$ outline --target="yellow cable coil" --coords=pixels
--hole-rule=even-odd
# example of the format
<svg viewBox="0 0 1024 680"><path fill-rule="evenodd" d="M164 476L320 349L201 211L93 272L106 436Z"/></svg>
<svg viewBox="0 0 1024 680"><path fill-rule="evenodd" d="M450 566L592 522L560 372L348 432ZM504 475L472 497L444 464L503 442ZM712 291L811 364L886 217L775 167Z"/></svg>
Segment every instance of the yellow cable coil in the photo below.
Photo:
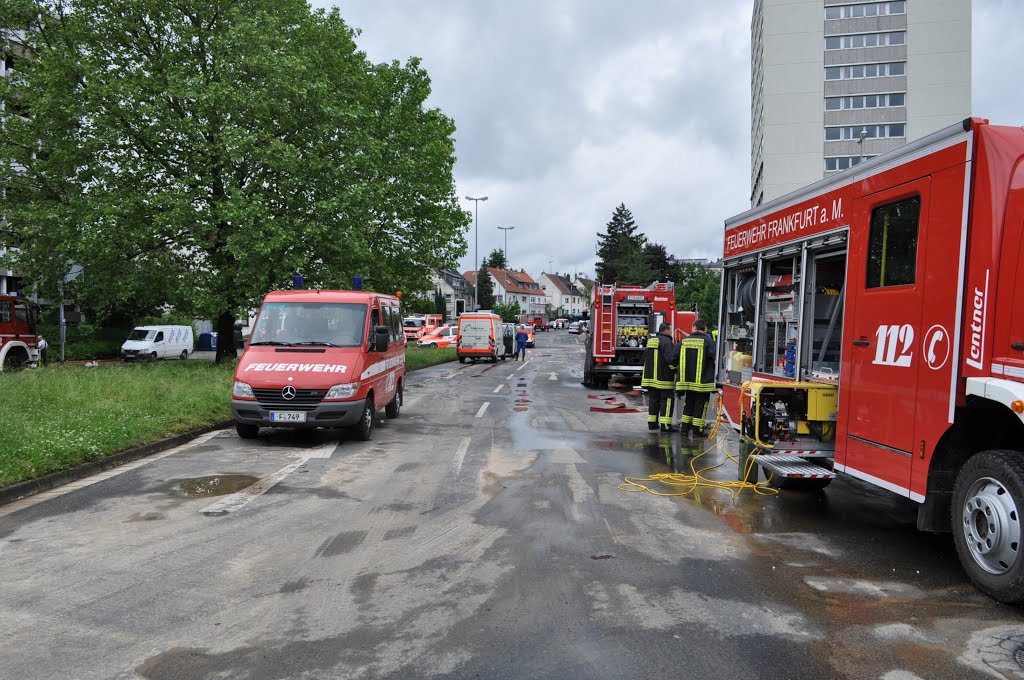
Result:
<svg viewBox="0 0 1024 680"><path fill-rule="evenodd" d="M721 447L727 459L740 465L740 460L724 447L725 435L720 432L723 422L723 408L721 402L721 395L717 395L717 417L708 436L710 444L702 453L692 458L690 462L691 474L677 473L660 473L645 477L626 477L624 482L617 487L621 490L631 492L646 492L653 495L667 497L688 495L698 488L723 489L730 491L733 499L745 490L751 490L760 495L777 495L779 490L768 485L770 478L764 482L751 482L746 480L755 466L754 456L749 457L744 468L742 480L717 480L704 477L703 473L716 469L725 464L724 460L718 464L696 470L695 462L715 448L717 438L722 437ZM658 483L675 490L667 491L656 491L646 484L654 482Z"/></svg>

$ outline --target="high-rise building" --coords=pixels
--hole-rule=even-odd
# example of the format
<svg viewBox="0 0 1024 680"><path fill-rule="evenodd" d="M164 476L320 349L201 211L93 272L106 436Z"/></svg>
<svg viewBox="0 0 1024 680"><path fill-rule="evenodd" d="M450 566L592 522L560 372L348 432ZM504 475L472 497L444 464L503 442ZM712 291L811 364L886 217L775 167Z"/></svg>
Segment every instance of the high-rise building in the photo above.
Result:
<svg viewBox="0 0 1024 680"><path fill-rule="evenodd" d="M971 0L755 0L751 28L751 206L760 204L963 119L971 115Z"/></svg>

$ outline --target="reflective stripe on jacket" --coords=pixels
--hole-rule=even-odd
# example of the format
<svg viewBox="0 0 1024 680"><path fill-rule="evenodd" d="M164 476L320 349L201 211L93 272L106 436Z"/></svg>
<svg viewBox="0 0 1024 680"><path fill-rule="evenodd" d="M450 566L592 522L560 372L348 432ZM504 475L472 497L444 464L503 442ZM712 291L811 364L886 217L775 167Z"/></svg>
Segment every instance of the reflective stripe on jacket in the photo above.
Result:
<svg viewBox="0 0 1024 680"><path fill-rule="evenodd" d="M648 339L645 350L641 386L650 388L671 390L675 388L675 371L676 349L668 335L658 334Z"/></svg>
<svg viewBox="0 0 1024 680"><path fill-rule="evenodd" d="M677 383L675 389L679 391L712 392L715 388L714 374L715 370L715 347L710 337L705 333L697 332L682 340L679 345L678 372Z"/></svg>

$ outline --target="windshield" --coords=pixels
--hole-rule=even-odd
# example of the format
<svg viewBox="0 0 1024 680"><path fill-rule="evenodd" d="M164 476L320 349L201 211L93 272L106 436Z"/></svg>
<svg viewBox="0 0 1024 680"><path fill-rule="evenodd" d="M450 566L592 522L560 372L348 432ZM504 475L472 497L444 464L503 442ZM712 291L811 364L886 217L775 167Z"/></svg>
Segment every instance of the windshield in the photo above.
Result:
<svg viewBox="0 0 1024 680"><path fill-rule="evenodd" d="M408 318L403 320L403 326L406 328L421 328L425 325L424 323L424 319L416 318Z"/></svg>
<svg viewBox="0 0 1024 680"><path fill-rule="evenodd" d="M127 341L143 341L148 339L152 339L154 332L153 330L138 329L134 329L130 334Z"/></svg>
<svg viewBox="0 0 1024 680"><path fill-rule="evenodd" d="M367 305L359 303L277 302L264 303L251 335L251 345L314 345L344 347L356 347L361 345L365 337Z"/></svg>

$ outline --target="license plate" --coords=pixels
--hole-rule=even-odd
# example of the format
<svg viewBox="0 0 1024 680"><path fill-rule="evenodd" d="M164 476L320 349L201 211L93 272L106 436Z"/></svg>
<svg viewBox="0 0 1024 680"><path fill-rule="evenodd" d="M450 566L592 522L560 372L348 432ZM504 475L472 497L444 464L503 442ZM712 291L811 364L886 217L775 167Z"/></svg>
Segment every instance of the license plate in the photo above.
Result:
<svg viewBox="0 0 1024 680"><path fill-rule="evenodd" d="M277 411L270 412L270 422L281 422L302 423L306 422L306 412L293 412L287 411L283 412Z"/></svg>

